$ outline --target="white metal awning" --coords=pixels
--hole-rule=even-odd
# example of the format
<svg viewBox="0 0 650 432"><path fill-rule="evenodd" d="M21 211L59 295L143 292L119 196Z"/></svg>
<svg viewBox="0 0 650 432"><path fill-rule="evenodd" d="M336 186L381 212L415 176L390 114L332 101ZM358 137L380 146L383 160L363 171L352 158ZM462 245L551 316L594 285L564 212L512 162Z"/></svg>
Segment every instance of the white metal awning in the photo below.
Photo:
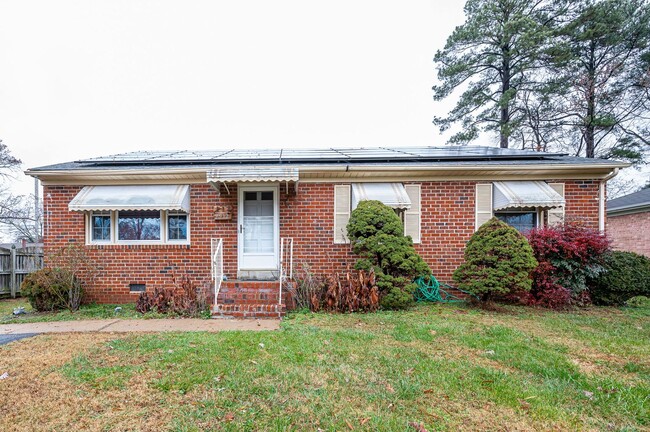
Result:
<svg viewBox="0 0 650 432"><path fill-rule="evenodd" d="M207 171L207 181L212 184L217 183L248 182L297 182L299 179L299 171L297 167L257 166L251 166L247 167L221 168Z"/></svg>
<svg viewBox="0 0 650 432"><path fill-rule="evenodd" d="M68 205L70 211L108 211L131 210L168 210L190 212L189 185L131 185L127 186L85 186Z"/></svg>
<svg viewBox="0 0 650 432"><path fill-rule="evenodd" d="M377 200L392 208L399 209L410 209L411 202L404 186L402 183L352 183L352 209L356 208L359 202L365 200Z"/></svg>
<svg viewBox="0 0 650 432"><path fill-rule="evenodd" d="M542 181L505 181L503 182L494 182L493 207L495 211L507 209L550 209L565 206L565 199L546 183Z"/></svg>

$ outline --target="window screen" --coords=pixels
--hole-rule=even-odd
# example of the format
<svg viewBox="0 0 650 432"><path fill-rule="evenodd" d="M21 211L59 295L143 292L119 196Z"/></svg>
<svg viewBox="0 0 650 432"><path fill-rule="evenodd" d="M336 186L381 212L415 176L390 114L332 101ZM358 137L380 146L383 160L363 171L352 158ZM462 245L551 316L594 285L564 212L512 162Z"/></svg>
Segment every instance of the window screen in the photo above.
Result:
<svg viewBox="0 0 650 432"><path fill-rule="evenodd" d="M537 215L535 212L517 213L502 212L498 212L494 214L498 219L517 229L519 232L525 233L536 227L537 223Z"/></svg>
<svg viewBox="0 0 650 432"><path fill-rule="evenodd" d="M169 214L168 217L168 240L187 240L187 214Z"/></svg>
<svg viewBox="0 0 650 432"><path fill-rule="evenodd" d="M136 241L151 240L161 240L161 220L159 211L120 211L118 214L118 240Z"/></svg>
<svg viewBox="0 0 650 432"><path fill-rule="evenodd" d="M92 241L111 241L111 219L110 214L91 214L91 231Z"/></svg>

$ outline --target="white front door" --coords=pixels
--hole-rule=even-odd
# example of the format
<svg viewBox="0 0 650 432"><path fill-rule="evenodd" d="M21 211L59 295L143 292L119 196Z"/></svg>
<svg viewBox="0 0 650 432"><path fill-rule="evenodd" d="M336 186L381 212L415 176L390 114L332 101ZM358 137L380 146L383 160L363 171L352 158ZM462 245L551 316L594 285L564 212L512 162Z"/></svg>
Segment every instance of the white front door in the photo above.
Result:
<svg viewBox="0 0 650 432"><path fill-rule="evenodd" d="M244 271L271 270L278 270L279 221L278 186L240 186L239 191L238 232L239 269Z"/></svg>

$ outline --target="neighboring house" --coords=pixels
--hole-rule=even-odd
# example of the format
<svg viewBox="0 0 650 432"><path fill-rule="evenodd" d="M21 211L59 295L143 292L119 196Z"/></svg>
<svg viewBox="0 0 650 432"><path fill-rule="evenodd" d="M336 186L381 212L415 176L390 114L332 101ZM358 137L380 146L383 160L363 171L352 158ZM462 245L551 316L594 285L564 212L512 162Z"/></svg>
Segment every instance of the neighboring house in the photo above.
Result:
<svg viewBox="0 0 650 432"><path fill-rule="evenodd" d="M282 270L307 264L313 273L324 274L342 270L355 260L346 236L346 226L352 210L361 199L377 199L394 208L403 220L406 234L413 238L416 248L440 280L450 283L452 272L462 263L465 244L478 227L494 215L524 231L533 227L568 219L582 220L590 228L605 230L605 184L625 163L519 150L482 147L401 147L397 148L341 148L318 150L241 150L137 152L28 169L27 173L42 180L44 190L44 243L47 252L74 242L84 244L103 267L103 276L88 293L88 300L114 303L134 301L140 291L169 285L171 271L188 271L198 284L221 284L218 302L238 311L278 302L277 278ZM221 257L227 281L221 282Z"/></svg>
<svg viewBox="0 0 650 432"><path fill-rule="evenodd" d="M618 250L630 251L645 255L650 257L650 187L631 194L607 201L607 233L611 240L614 248Z"/></svg>

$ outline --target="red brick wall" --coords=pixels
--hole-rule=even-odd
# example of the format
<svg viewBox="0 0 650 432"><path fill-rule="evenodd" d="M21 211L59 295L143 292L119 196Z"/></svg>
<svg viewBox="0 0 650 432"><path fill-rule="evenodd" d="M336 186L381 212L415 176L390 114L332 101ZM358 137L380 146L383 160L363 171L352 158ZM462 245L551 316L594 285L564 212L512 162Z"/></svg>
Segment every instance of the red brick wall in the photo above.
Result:
<svg viewBox="0 0 650 432"><path fill-rule="evenodd" d="M186 271L195 277L196 282L202 285L210 283L210 237L224 237L224 246L235 251L236 238L235 223L219 225L211 218L216 194L207 184L191 188L191 206L190 233L191 245L92 245L86 246L89 256L95 260L101 269L97 283L88 291L86 300L108 303L134 302L138 295L129 293L129 283L146 283L148 288L171 286L172 269L176 268L181 271ZM67 205L82 187L73 186L44 186L45 234L44 238L46 265L48 254L72 242L85 244L84 213L68 211ZM224 265L236 268L236 254L234 260L228 256Z"/></svg>
<svg viewBox="0 0 650 432"><path fill-rule="evenodd" d="M612 241L613 248L617 250L630 251L650 257L650 212L644 212L618 216L609 216L607 223L607 232L608 236Z"/></svg>
<svg viewBox="0 0 650 432"><path fill-rule="evenodd" d="M99 280L88 293L88 301L120 303L134 301L138 295L129 293L129 283L146 283L148 288L171 286L171 270L190 273L200 285L210 285L210 238L224 238L224 272L231 279L237 276L237 187L229 184L229 194L222 186L220 195L207 184L191 185L190 245L95 245L87 246L90 255L95 258L102 268ZM474 207L475 181L439 181L421 183L422 242L415 247L441 281L450 282L452 273L462 261L464 246L474 231ZM280 236L294 238L294 268L299 267L301 263L308 263L314 272L323 273L342 270L355 260L348 244L333 244L333 221L334 185L325 183L299 184L298 194L288 193L282 186L280 197ZM68 204L81 188L76 186L45 186L44 193L46 255L71 242L85 244L84 214L68 211ZM592 228L598 228L598 181L573 181L566 183L566 219L571 220L579 219ZM213 211L216 204L230 204L234 215L230 221L213 221Z"/></svg>
<svg viewBox="0 0 650 432"><path fill-rule="evenodd" d="M585 226L594 229L599 229L599 221L598 217L599 209L599 188L600 182L591 180L579 180L575 181L565 181L565 198L566 202L565 211L565 220L572 222L580 222ZM558 183L563 181L557 181Z"/></svg>

